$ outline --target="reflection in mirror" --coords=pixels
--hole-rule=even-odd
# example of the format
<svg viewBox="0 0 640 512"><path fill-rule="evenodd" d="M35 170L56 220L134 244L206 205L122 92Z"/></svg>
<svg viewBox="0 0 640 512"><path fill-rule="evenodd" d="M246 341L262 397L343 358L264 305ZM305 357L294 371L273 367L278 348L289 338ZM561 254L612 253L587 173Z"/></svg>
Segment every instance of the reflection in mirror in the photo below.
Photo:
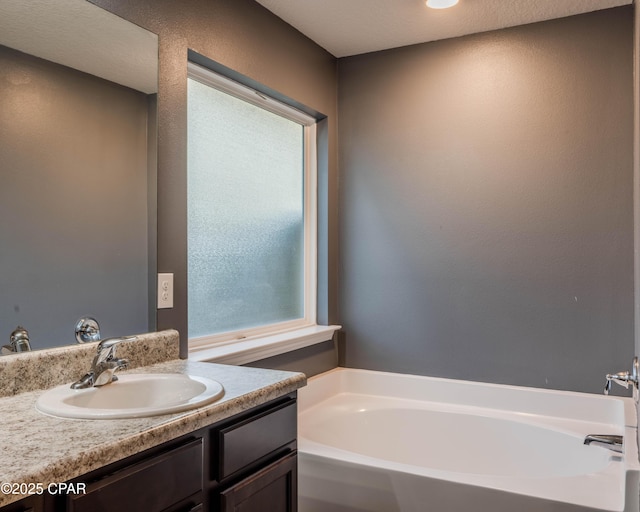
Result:
<svg viewBox="0 0 640 512"><path fill-rule="evenodd" d="M32 349L75 343L74 327L79 318L90 315L99 321L103 337L119 336L155 330L156 106L157 78L157 36L84 0L2 0L0 10L0 346L8 344L10 335L19 324L28 330Z"/></svg>

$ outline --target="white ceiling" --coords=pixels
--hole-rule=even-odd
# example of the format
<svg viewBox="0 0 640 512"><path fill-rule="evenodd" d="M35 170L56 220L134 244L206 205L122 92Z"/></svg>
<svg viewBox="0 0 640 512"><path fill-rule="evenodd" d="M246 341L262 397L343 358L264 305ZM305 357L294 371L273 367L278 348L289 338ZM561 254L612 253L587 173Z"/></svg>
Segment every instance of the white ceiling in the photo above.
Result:
<svg viewBox="0 0 640 512"><path fill-rule="evenodd" d="M423 0L256 0L261 4L337 57L341 57L449 38L573 15L629 4L633 0L459 0L459 4L449 9L437 10L427 8Z"/></svg>
<svg viewBox="0 0 640 512"><path fill-rule="evenodd" d="M94 75L149 94L157 91L158 40L156 35L141 28L84 0L0 0L0 44L48 60Z"/></svg>

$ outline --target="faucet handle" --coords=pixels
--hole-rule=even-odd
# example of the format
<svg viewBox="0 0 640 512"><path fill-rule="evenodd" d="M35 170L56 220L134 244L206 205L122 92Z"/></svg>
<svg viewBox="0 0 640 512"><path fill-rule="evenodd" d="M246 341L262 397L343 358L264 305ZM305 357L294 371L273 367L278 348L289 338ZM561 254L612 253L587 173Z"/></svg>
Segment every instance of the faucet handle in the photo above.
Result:
<svg viewBox="0 0 640 512"><path fill-rule="evenodd" d="M136 340L137 336L130 336L128 337L116 337L104 339L98 343L97 351L92 364L92 370L96 369L97 365L114 359L116 351L117 345L123 342Z"/></svg>
<svg viewBox="0 0 640 512"><path fill-rule="evenodd" d="M619 372L615 374L607 374L606 379L610 382L614 381L618 384L628 389L629 383L634 380L628 371L624 372Z"/></svg>
<svg viewBox="0 0 640 512"><path fill-rule="evenodd" d="M640 395L639 391L640 383L640 364L638 357L634 357L631 371L619 372L615 374L606 374L606 382L603 394L608 395L611 389L611 383L614 382L622 386L627 390L631 384L633 393L633 398L637 403Z"/></svg>
<svg viewBox="0 0 640 512"><path fill-rule="evenodd" d="M111 349L122 342L133 341L137 340L137 336L128 336L126 337L117 337L107 338L100 341L97 347L98 354L104 350Z"/></svg>

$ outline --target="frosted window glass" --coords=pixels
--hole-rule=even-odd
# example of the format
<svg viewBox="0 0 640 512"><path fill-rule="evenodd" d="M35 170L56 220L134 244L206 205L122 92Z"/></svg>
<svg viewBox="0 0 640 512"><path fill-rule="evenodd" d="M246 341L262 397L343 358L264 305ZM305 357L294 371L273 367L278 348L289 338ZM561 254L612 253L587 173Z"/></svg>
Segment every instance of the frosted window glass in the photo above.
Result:
<svg viewBox="0 0 640 512"><path fill-rule="evenodd" d="M188 308L189 336L196 337L302 318L304 314L304 273L303 172L304 150L303 126L189 78L188 89Z"/></svg>

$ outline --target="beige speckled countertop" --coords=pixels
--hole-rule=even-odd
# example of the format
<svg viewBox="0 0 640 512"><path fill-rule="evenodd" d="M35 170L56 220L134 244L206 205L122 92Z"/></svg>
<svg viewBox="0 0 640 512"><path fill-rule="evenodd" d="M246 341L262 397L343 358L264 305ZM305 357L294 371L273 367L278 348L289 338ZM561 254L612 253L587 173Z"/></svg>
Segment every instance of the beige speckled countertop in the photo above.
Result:
<svg viewBox="0 0 640 512"><path fill-rule="evenodd" d="M47 416L35 410L35 401L44 391L31 391L0 399L1 434L0 439L0 482L39 483L63 482L226 418L294 391L307 383L304 374L280 371L177 360L165 362L133 370L126 373L177 372L212 378L222 383L225 389L223 398L212 404L186 412L145 418L110 420L77 420ZM22 496L0 494L0 506L19 500Z"/></svg>

